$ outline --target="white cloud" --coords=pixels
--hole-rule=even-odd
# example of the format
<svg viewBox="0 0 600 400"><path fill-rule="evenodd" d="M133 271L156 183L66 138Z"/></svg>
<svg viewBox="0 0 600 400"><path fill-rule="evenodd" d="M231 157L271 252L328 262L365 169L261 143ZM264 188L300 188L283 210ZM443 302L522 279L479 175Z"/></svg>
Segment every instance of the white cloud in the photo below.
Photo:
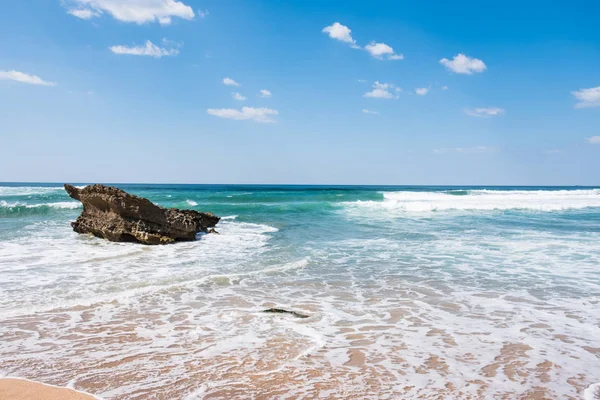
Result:
<svg viewBox="0 0 600 400"><path fill-rule="evenodd" d="M227 77L222 80L223 84L227 85L228 86L239 86L241 85L232 79L228 77Z"/></svg>
<svg viewBox="0 0 600 400"><path fill-rule="evenodd" d="M465 114L475 117L481 117L498 116L504 114L504 110L501 108L476 108L474 109L464 109Z"/></svg>
<svg viewBox="0 0 600 400"><path fill-rule="evenodd" d="M57 85L53 82L45 81L38 76L32 75L17 71L13 70L8 71L4 71L0 70L0 80L10 80L18 82L36 85L49 86L53 86Z"/></svg>
<svg viewBox="0 0 600 400"><path fill-rule="evenodd" d="M492 152L496 149L490 147L484 146L474 146L476 147L460 148L444 148L434 149L433 152L437 154L447 154L451 153L462 154L470 154L487 153Z"/></svg>
<svg viewBox="0 0 600 400"><path fill-rule="evenodd" d="M108 13L116 19L125 22L131 22L139 24L158 21L161 25L169 25L174 17L191 20L195 17L194 12L191 7L180 1L174 0L63 0L62 2L67 8L68 13L82 19L90 19Z"/></svg>
<svg viewBox="0 0 600 400"><path fill-rule="evenodd" d="M415 91L416 94L422 96L426 95L429 92L430 88L416 88Z"/></svg>
<svg viewBox="0 0 600 400"><path fill-rule="evenodd" d="M261 89L260 92L259 96L264 98L268 98L272 96L272 94L269 90L263 89Z"/></svg>
<svg viewBox="0 0 600 400"><path fill-rule="evenodd" d="M158 47L149 40L142 46L137 46L129 47L122 45L113 46L109 48L113 53L123 55L150 56L156 58L160 58L164 56L174 56L179 54L179 50L174 48L170 48L170 49ZM164 38L162 42L167 42Z"/></svg>
<svg viewBox="0 0 600 400"><path fill-rule="evenodd" d="M384 43L378 43L372 42L366 46L365 45L365 50L369 52L372 56L378 59L384 59L384 57L390 60L401 60L404 58L402 54L395 54L393 48L388 45Z"/></svg>
<svg viewBox="0 0 600 400"><path fill-rule="evenodd" d="M203 19L209 15L209 11L207 10L197 10L197 13L198 17Z"/></svg>
<svg viewBox="0 0 600 400"><path fill-rule="evenodd" d="M363 79L361 79L356 80L360 83L365 83L368 81Z"/></svg>
<svg viewBox="0 0 600 400"><path fill-rule="evenodd" d="M586 139L588 143L593 144L600 144L600 136L593 136Z"/></svg>
<svg viewBox="0 0 600 400"><path fill-rule="evenodd" d="M461 74L466 74L470 75L474 72L482 72L487 69L485 63L481 60L474 58L469 57L462 53L460 53L451 60L446 59L448 58L442 58L439 62L453 72Z"/></svg>
<svg viewBox="0 0 600 400"><path fill-rule="evenodd" d="M389 99L394 97L391 93L384 89L375 89L370 92L365 93L363 97L374 98L380 98Z"/></svg>
<svg viewBox="0 0 600 400"><path fill-rule="evenodd" d="M362 112L366 114L370 114L377 115L379 114L379 111L375 111L366 109L362 109Z"/></svg>
<svg viewBox="0 0 600 400"><path fill-rule="evenodd" d="M81 19L87 20L100 15L100 14L89 9L83 9L78 8L74 9L71 9L67 11L68 13Z"/></svg>
<svg viewBox="0 0 600 400"><path fill-rule="evenodd" d="M334 22L333 24L322 29L322 33L327 33L330 38L334 39L350 44L354 48L358 48L356 41L352 38L351 33L351 29L346 26L342 25L338 22Z"/></svg>
<svg viewBox="0 0 600 400"><path fill-rule="evenodd" d="M233 109L207 109L208 114L222 118L238 120L252 120L261 123L274 123L275 121L270 117L279 114L277 110L266 108L241 107L243 108L241 110Z"/></svg>
<svg viewBox="0 0 600 400"><path fill-rule="evenodd" d="M580 102L575 104L575 108L579 108L600 107L600 86L592 88L582 89L572 92L572 93L576 98Z"/></svg>
<svg viewBox="0 0 600 400"><path fill-rule="evenodd" d="M442 85L441 90L445 90L443 91L448 90L448 86L443 86Z"/></svg>
<svg viewBox="0 0 600 400"><path fill-rule="evenodd" d="M367 92L362 96L369 98L377 98L390 99L395 96L388 90L395 89L398 93L401 89L396 87L392 84L386 83L381 83L377 81L373 83L373 91Z"/></svg>
<svg viewBox="0 0 600 400"><path fill-rule="evenodd" d="M247 99L246 97L241 94L237 92L235 92L231 94L235 100L243 101Z"/></svg>

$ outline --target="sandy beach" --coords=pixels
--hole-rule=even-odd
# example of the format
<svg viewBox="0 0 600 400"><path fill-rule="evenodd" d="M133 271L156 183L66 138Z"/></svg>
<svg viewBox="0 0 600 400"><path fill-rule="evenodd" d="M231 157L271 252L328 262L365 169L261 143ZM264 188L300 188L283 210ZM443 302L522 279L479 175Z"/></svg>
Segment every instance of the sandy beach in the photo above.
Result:
<svg viewBox="0 0 600 400"><path fill-rule="evenodd" d="M52 386L41 383L23 379L9 378L0 378L0 399L5 400L95 400L95 397L72 389Z"/></svg>

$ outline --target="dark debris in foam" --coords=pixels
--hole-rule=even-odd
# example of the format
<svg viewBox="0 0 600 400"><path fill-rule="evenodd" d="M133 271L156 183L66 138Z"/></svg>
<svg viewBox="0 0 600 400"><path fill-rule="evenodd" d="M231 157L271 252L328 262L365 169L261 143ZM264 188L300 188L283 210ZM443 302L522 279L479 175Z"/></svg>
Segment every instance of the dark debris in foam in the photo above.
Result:
<svg viewBox="0 0 600 400"><path fill-rule="evenodd" d="M270 308L265 310L262 312L269 313L276 313L289 314L294 316L298 318L309 318L309 316L304 314L299 313L295 311L291 311L283 309L275 308Z"/></svg>

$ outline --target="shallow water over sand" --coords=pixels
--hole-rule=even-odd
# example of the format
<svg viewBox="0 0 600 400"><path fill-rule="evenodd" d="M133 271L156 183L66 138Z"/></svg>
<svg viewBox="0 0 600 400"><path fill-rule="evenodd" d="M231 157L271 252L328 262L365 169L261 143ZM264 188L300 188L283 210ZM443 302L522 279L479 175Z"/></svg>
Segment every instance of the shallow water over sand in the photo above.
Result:
<svg viewBox="0 0 600 400"><path fill-rule="evenodd" d="M182 398L334 398L581 399L586 388L600 380L600 190L429 188L354 188L129 186L125 189L164 205L211 211L225 217L218 227L220 235L207 235L197 242L155 247L111 243L73 233L68 224L80 211L60 189L33 187L0 187L0 372L64 386L71 383L74 387L109 399ZM307 319L261 312L268 307L282 307L310 315Z"/></svg>

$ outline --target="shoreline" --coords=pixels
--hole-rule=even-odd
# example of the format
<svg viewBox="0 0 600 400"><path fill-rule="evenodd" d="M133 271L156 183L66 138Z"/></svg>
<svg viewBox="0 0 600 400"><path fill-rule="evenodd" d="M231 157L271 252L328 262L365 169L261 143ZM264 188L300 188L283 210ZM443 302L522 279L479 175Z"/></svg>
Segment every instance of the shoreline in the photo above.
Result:
<svg viewBox="0 0 600 400"><path fill-rule="evenodd" d="M29 400L33 399L54 400L101 400L101 398L88 393L71 388L58 386L44 383L23 378L11 377L0 377L0 398L4 400Z"/></svg>
<svg viewBox="0 0 600 400"><path fill-rule="evenodd" d="M66 388L74 388L105 399L146 398L184 399L310 397L361 398L542 399L600 400L596 383L600 382L600 370L586 367L597 364L600 351L598 296L600 292L600 224L600 189L589 191L458 190L450 192L409 190L383 193L377 190L320 191L311 189L271 191L137 187L134 193L164 207L189 207L191 202L225 216L218 223L219 234L171 246L139 246L133 243L116 243L74 233L70 224L82 209L57 208L67 200L63 188L47 190L40 187L0 188L0 248L0 340L1 377L21 377ZM0 398L45 400L46 396L17 391ZM263 313L270 308L295 311L310 316L302 319L286 313ZM58 398L91 398L68 392Z"/></svg>

